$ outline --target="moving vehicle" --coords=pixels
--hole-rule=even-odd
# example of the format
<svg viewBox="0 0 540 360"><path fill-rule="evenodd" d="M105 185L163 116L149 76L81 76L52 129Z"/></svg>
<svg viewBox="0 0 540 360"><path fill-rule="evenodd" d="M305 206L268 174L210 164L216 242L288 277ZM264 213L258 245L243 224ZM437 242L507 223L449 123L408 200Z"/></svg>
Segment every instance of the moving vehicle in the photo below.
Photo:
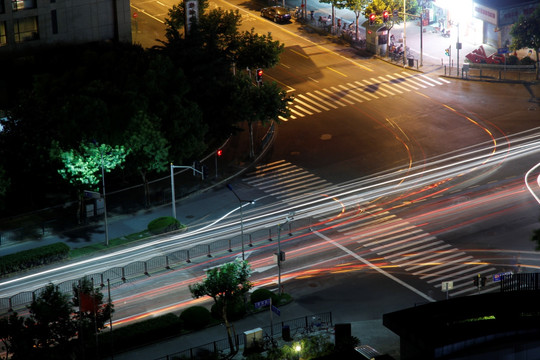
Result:
<svg viewBox="0 0 540 360"><path fill-rule="evenodd" d="M279 22L283 23L284 22L289 22L291 19L291 15L288 10L283 7L279 6L274 6L270 7L262 8L261 12L261 16L272 20L277 23Z"/></svg>

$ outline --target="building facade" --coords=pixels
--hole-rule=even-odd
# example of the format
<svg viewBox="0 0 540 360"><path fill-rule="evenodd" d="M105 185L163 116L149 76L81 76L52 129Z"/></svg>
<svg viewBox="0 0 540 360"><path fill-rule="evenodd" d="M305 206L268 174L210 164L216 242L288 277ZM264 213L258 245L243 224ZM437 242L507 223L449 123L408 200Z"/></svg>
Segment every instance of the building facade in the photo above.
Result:
<svg viewBox="0 0 540 360"><path fill-rule="evenodd" d="M27 46L56 43L80 43L107 40L125 42L131 42L131 27L130 0L0 0L0 51L4 49L14 49Z"/></svg>

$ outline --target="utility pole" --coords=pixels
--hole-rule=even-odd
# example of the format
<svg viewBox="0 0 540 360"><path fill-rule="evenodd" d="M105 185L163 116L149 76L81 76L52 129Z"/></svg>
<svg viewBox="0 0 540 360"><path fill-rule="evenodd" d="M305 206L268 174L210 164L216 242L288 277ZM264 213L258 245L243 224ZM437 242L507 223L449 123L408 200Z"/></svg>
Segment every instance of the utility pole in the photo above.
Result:
<svg viewBox="0 0 540 360"><path fill-rule="evenodd" d="M286 218L285 222L282 224L278 224L278 251L276 255L277 255L278 275L278 294L280 295L282 294L281 277L281 262L284 261L284 253L281 252L280 243L280 238L282 227L283 225L287 224L293 220L294 220L294 217L295 213L293 212L289 212L288 216Z"/></svg>

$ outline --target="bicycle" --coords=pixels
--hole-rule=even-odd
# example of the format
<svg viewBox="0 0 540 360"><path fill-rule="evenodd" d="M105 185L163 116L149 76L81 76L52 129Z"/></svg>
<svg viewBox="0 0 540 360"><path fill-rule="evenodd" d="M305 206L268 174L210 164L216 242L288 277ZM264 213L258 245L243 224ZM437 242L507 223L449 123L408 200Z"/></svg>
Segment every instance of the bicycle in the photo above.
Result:
<svg viewBox="0 0 540 360"><path fill-rule="evenodd" d="M278 346L277 341L272 337L265 333L264 337L263 335L262 344L263 348L266 350L273 348L277 348Z"/></svg>

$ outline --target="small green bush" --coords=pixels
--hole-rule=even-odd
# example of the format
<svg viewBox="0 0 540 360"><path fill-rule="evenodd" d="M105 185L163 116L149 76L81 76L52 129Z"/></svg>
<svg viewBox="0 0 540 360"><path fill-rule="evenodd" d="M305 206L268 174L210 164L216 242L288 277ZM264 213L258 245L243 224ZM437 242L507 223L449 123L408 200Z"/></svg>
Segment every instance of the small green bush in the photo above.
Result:
<svg viewBox="0 0 540 360"><path fill-rule="evenodd" d="M165 217L160 217L153 220L148 224L147 228L150 233L154 235L157 235L176 230L180 229L182 226L178 220L172 217L168 216L163 216Z"/></svg>
<svg viewBox="0 0 540 360"><path fill-rule="evenodd" d="M514 55L509 55L506 60L506 64L509 65L518 65L520 62L518 57Z"/></svg>
<svg viewBox="0 0 540 360"><path fill-rule="evenodd" d="M51 263L67 258L70 250L69 246L62 242L52 244L0 257L0 275L1 275Z"/></svg>
<svg viewBox="0 0 540 360"><path fill-rule="evenodd" d="M523 58L522 58L520 62L522 66L523 65L534 65L535 63L535 62L531 57L527 56Z"/></svg>
<svg viewBox="0 0 540 360"><path fill-rule="evenodd" d="M143 345L161 340L181 333L181 323L177 315L170 313L164 315L120 327L113 327L112 335L109 330L103 330L99 335L99 343L100 351L106 351L114 346L114 350L119 352L123 350L127 350L134 347Z"/></svg>
<svg viewBox="0 0 540 360"><path fill-rule="evenodd" d="M244 303L241 298L229 304L227 308L227 317L229 321L235 321L243 318L246 313L246 308ZM211 308L211 315L216 319L222 319L221 311L222 307L221 301L217 301L219 302L213 304Z"/></svg>
<svg viewBox="0 0 540 360"><path fill-rule="evenodd" d="M185 328L189 330L198 330L203 328L210 324L211 320L212 322L210 311L202 306L193 306L186 309L181 313L180 318L183 322Z"/></svg>
<svg viewBox="0 0 540 360"><path fill-rule="evenodd" d="M265 300L271 298L274 305L279 303L278 302L279 296L275 294L271 291L267 289L261 288L259 288L252 293L250 297L250 301L253 305L257 302Z"/></svg>

